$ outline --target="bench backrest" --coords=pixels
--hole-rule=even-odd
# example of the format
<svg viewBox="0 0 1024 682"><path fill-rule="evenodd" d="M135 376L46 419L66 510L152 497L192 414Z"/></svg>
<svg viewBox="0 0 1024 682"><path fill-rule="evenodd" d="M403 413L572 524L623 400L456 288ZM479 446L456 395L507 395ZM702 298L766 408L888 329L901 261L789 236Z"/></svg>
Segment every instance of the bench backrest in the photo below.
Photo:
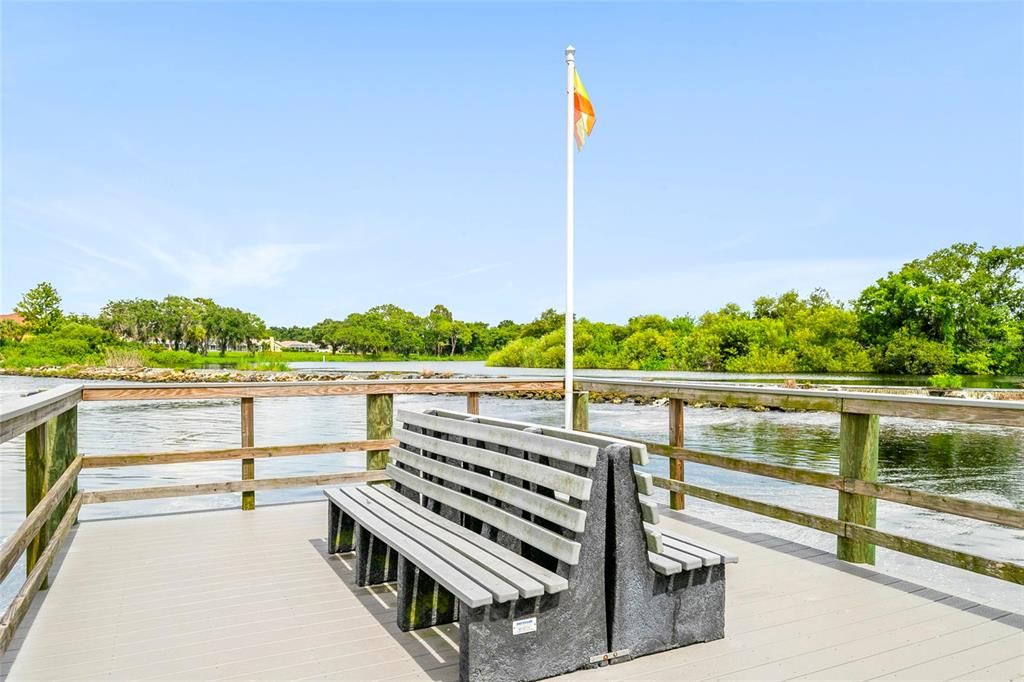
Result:
<svg viewBox="0 0 1024 682"><path fill-rule="evenodd" d="M392 462L387 469L399 489L434 511L451 516L467 527L479 524L501 532L568 565L576 565L580 556L580 544L575 538L584 531L593 482L591 474L597 460L598 447L592 444L569 441L531 432L436 414L398 410L398 419L402 425L393 435L400 443L390 449Z"/></svg>
<svg viewBox="0 0 1024 682"><path fill-rule="evenodd" d="M649 455L644 444L614 436L585 432L506 419L476 415L443 409L435 409L428 412L433 415L516 430L526 430L555 438L602 447L613 445L619 445L628 448L633 466L641 466L649 464ZM634 469L634 475L640 514L643 521L643 528L646 544L652 552L661 552L663 545L660 530L657 526L660 520L657 504L653 497L654 489L652 475L641 470Z"/></svg>

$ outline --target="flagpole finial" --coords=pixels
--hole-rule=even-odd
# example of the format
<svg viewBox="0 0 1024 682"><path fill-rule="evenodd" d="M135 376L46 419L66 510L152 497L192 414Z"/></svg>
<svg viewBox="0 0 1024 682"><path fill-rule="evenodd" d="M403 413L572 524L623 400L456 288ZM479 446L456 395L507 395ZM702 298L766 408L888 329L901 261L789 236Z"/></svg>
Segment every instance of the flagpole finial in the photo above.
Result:
<svg viewBox="0 0 1024 682"><path fill-rule="evenodd" d="M575 48L571 43L565 50L565 54L567 63L574 62Z"/></svg>

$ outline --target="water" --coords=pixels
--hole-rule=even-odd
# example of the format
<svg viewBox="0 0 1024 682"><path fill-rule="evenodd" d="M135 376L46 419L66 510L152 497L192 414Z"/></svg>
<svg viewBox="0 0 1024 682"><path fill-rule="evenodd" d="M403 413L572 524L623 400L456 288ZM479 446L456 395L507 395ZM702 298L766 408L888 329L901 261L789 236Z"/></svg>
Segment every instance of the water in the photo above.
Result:
<svg viewBox="0 0 1024 682"><path fill-rule="evenodd" d="M1019 509L1024 508L1024 429L882 417L879 474L882 481ZM240 443L239 408L237 400L215 401L147 401L80 404L80 451L95 454L233 447ZM686 409L686 444L694 449L837 473L838 415L831 413L781 413L722 408ZM361 395L306 398L268 398L255 401L255 437L258 445L355 440L365 436L365 400ZM1024 563L1024 532L882 501L878 503L878 528L995 559ZM1024 588L879 548L877 568L911 580L1003 608L1024 612ZM687 463L686 478L695 484L827 516L836 515L836 492ZM80 477L81 488L89 490L236 480L241 476L239 461L86 470ZM691 498L687 499L687 512L742 530L766 532L834 552L835 538L830 535ZM664 443L668 435L666 407L591 404L591 428ZM20 437L0 446L0 538L9 535L24 518L24 438ZM82 509L82 520L239 506L238 493L94 505ZM257 459L257 478L361 470L366 464L362 453ZM554 425L562 420L562 403L481 397L481 413ZM0 377L0 400L65 382L59 379ZM396 396L396 407L418 409L433 407L465 409L464 396ZM323 499L319 490L258 491L258 504ZM0 603L8 602L20 585L25 573L19 568L0 587ZM650 472L667 476L667 460L652 456ZM437 363L459 373L461 363ZM391 363L380 363L371 369L385 371Z"/></svg>
<svg viewBox="0 0 1024 682"><path fill-rule="evenodd" d="M842 374L784 373L779 374L676 371L657 371L586 369L576 371L577 378L646 378L666 380L748 382L780 383L789 378L801 383L854 385L929 386L929 376L923 375ZM295 370L333 374L376 372L419 372L426 370L440 374L445 372L483 376L562 376L562 369L502 367L487 367L483 361L436 361L350 362L292 362L287 365ZM1024 388L1024 376L966 376L963 385L968 388Z"/></svg>

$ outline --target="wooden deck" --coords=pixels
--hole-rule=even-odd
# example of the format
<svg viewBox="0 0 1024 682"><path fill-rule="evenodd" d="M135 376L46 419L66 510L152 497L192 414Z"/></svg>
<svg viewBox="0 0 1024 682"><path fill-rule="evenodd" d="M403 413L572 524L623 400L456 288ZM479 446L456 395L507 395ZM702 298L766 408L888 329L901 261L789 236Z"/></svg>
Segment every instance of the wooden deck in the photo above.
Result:
<svg viewBox="0 0 1024 682"><path fill-rule="evenodd" d="M339 680L458 679L457 625L404 634L395 627L393 586L354 587L349 556L325 556L326 502L81 523L75 531L50 589L40 595L2 662L8 680L77 680L334 679ZM567 676L574 680L665 679L871 679L1024 679L1024 618L839 562L830 554L766 536L737 533L665 511L662 522L737 552L741 563L728 567L726 639Z"/></svg>

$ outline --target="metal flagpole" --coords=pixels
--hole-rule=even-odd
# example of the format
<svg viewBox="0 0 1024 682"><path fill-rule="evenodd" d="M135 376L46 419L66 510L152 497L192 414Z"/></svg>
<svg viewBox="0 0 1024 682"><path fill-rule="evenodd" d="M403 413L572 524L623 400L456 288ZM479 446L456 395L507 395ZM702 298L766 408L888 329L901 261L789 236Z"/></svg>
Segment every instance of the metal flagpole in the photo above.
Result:
<svg viewBox="0 0 1024 682"><path fill-rule="evenodd" d="M573 425L573 386L574 340L573 284L574 266L573 258L574 244L574 116L575 108L574 101L575 49L571 44L565 51L567 70L567 138L566 142L567 178L566 213L566 289L564 373L565 379L564 395L565 419L565 428L571 429Z"/></svg>

